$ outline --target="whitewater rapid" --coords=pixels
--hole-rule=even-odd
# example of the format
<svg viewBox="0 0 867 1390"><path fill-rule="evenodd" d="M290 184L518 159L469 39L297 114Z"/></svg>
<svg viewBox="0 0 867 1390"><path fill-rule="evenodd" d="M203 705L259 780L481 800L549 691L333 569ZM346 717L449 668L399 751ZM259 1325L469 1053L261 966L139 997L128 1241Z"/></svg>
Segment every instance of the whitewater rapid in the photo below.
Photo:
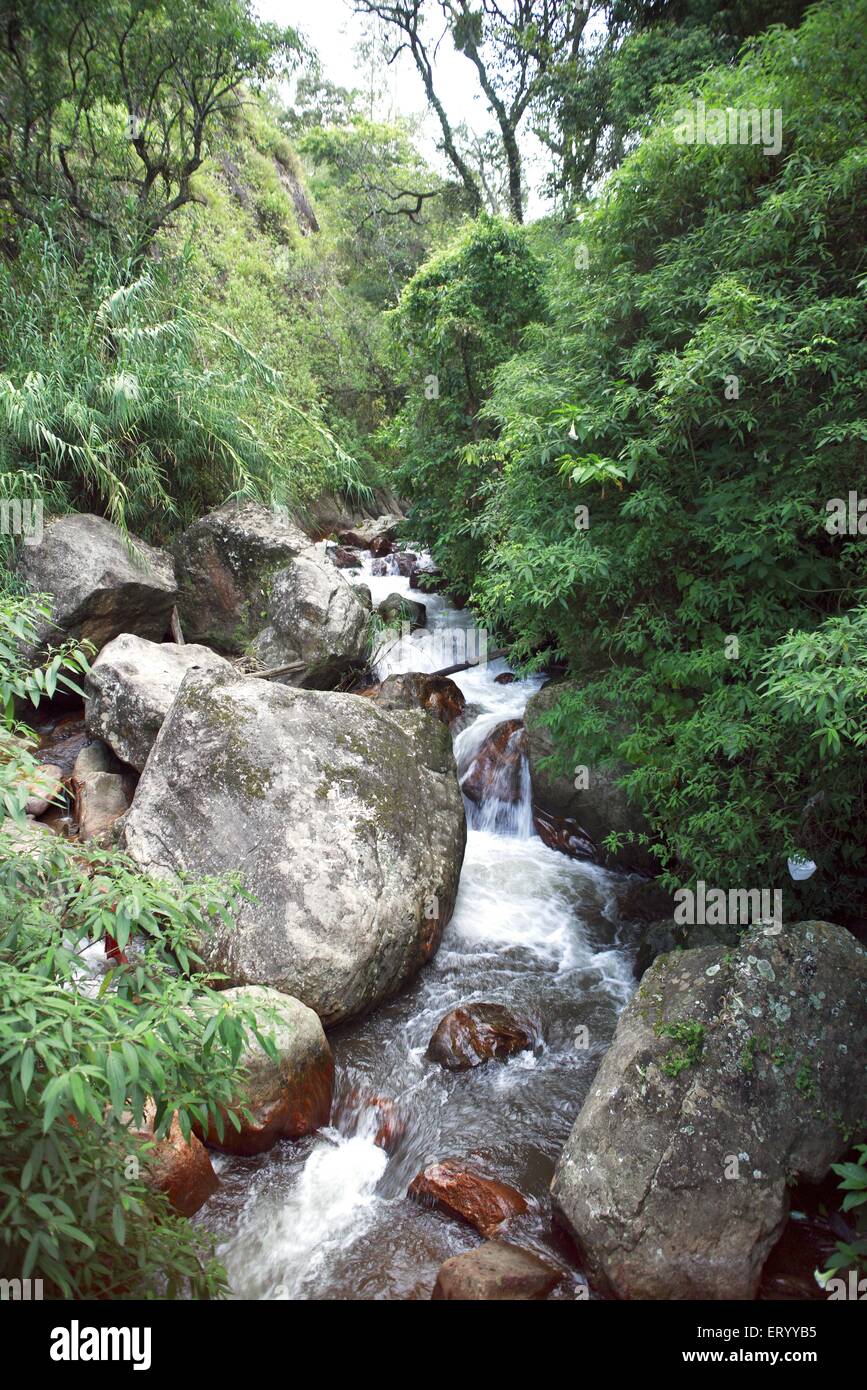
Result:
<svg viewBox="0 0 867 1390"><path fill-rule="evenodd" d="M552 1232L547 1193L553 1166L633 987L632 952L619 927L618 900L627 879L547 848L533 830L529 771L522 764L520 800L496 812L468 804L468 837L457 902L437 955L410 988L368 1018L341 1026L329 1034L336 1060L336 1100L353 1091L394 1101L406 1130L390 1156L376 1145L374 1112L349 1134L334 1126L297 1144L284 1143L254 1159L216 1157L222 1186L196 1219L214 1231L235 1297L261 1299L428 1298L441 1261L480 1242L473 1230L405 1199L408 1184L425 1163L448 1157L475 1159L528 1196L531 1211L521 1221L520 1240L543 1251L562 1253ZM534 1051L466 1073L448 1073L425 1059L426 1045L441 1016L454 1006L476 1000L499 1001L532 1018L543 1041ZM392 592L426 603L428 624L420 633L403 632L379 653L377 674L441 669L443 650L479 646L471 614L413 589L400 574L373 575L370 556L350 579L370 587L374 607ZM508 665L502 658L453 675L467 702L470 718L454 741L459 766L463 772L487 735L505 720L521 719L528 699L543 683L539 676L498 684ZM575 1296L568 1280L554 1296Z"/></svg>

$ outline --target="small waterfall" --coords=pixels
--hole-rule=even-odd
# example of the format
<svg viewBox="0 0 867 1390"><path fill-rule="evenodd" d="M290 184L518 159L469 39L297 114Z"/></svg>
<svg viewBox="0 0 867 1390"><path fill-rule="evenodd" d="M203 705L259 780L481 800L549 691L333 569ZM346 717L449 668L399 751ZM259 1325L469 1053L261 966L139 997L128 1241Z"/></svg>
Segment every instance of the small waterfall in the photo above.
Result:
<svg viewBox="0 0 867 1390"><path fill-rule="evenodd" d="M526 735L522 720L515 719L503 721L496 715L480 718L455 738L455 751L459 776L467 810L468 823L471 828L520 839L530 838L534 833L530 771L526 751Z"/></svg>
<svg viewBox="0 0 867 1390"><path fill-rule="evenodd" d="M545 1213L552 1166L633 985L631 956L617 938L617 877L593 863L556 852L535 832L523 717L527 700L544 682L538 675L501 682L507 662L485 659L488 634L475 629L471 612L454 609L442 595L412 589L392 556L373 573L373 558L365 553L347 579L369 586L374 609L393 592L420 600L427 608L427 628L400 636L376 660L376 674L437 670L468 661L452 678L468 702L454 749L468 817L467 843L457 901L438 953L410 986L381 1009L330 1032L338 1072L331 1126L301 1144L283 1143L257 1160L221 1159L221 1187L195 1220L214 1232L236 1296L261 1299L428 1299L440 1263L478 1242L469 1230L405 1199L412 1178L430 1161L484 1151L501 1176L538 1201L532 1232L534 1245L557 1258ZM506 1003L538 1021L544 1043L539 1050L480 1068L470 1077L442 1069L426 1058L430 1038L446 1011L472 999Z"/></svg>

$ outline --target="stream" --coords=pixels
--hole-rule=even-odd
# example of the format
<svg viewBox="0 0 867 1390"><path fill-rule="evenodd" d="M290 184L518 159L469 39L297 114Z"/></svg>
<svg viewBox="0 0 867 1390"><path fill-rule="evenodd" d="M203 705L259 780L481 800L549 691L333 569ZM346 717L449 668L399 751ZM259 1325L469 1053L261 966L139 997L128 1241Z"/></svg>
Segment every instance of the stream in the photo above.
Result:
<svg viewBox="0 0 867 1390"><path fill-rule="evenodd" d="M510 1227L510 1239L563 1259L552 1226L548 1189L554 1165L632 990L632 950L618 924L618 900L629 879L549 849L533 831L528 770L524 764L520 801L468 803L468 839L456 907L437 954L409 988L369 1016L330 1031L336 1070L333 1126L297 1143L283 1143L255 1159L213 1155L222 1185L195 1220L215 1233L234 1296L246 1299L428 1299L441 1262L480 1243L472 1228L406 1199L407 1185L427 1163L449 1157L471 1159L483 1170L518 1188L529 1199L530 1211ZM458 1074L425 1060L427 1043L443 1013L470 1000L500 1002L533 1019L541 1041L534 1051ZM455 610L441 596L414 591L400 574L375 575L367 554L362 569L347 577L370 586L374 607L392 592L426 603L428 627L396 641L377 663L377 674L442 668L444 641L475 635L470 614ZM454 675L469 707L454 741L461 774L486 736L503 720L519 718L543 677L497 683L508 664L502 659ZM381 1096L393 1102L400 1124L389 1154L374 1142L380 1117L367 1103ZM575 1298L577 1274L560 1285L552 1297Z"/></svg>

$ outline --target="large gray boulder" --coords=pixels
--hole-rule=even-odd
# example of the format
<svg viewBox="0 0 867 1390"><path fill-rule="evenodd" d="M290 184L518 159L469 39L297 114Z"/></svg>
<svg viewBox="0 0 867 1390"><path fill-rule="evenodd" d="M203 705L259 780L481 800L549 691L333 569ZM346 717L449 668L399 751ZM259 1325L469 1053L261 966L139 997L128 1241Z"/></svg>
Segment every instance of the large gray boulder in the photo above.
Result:
<svg viewBox="0 0 867 1390"><path fill-rule="evenodd" d="M232 670L230 663L206 647L194 644L155 643L130 634L122 634L106 646L93 664L85 682L86 704L85 709L88 732L108 745L121 761L141 770L185 675L191 670Z"/></svg>
<svg viewBox="0 0 867 1390"><path fill-rule="evenodd" d="M231 654L242 654L266 621L272 577L311 544L309 538L285 512L270 509L261 504L232 502L195 521L174 544L179 590L179 611L186 640L205 643Z"/></svg>
<svg viewBox="0 0 867 1390"><path fill-rule="evenodd" d="M298 662L304 670L285 676L286 683L318 688L332 684L349 669L364 662L369 614L341 572L311 548L273 576L267 608L267 623L254 642L252 651L261 666L271 669Z"/></svg>
<svg viewBox="0 0 867 1390"><path fill-rule="evenodd" d="M177 595L172 558L134 536L125 537L117 527L100 516L78 513L58 517L49 522L39 545L23 546L17 565L18 576L31 592L50 595L53 626L46 626L41 635L44 642L58 642L66 638L91 641L98 651L123 631L158 641L166 634Z"/></svg>
<svg viewBox="0 0 867 1390"><path fill-rule="evenodd" d="M867 1101L864 1060L867 1037L867 953L844 928L822 922L804 922L787 927L755 927L734 950L719 945L658 957L626 1010L561 1156L552 1185L554 1204L585 1254L588 1270L604 1288L625 1299L748 1299L754 1297L764 1261L784 1228L789 1206L789 1185L798 1179L818 1183L863 1125Z"/></svg>
<svg viewBox="0 0 867 1390"><path fill-rule="evenodd" d="M234 930L222 928L202 944L206 963L226 974L231 985L262 984L293 995L330 1023L365 1012L401 988L432 955L453 909L465 844L465 821L448 730L421 710L388 714L356 696L291 689L250 677L196 671L186 677L151 752L125 825L126 848L143 869L167 877L183 869L197 875L239 873L256 900L239 904Z"/></svg>
<svg viewBox="0 0 867 1390"><path fill-rule="evenodd" d="M551 730L544 720L565 692L575 689L565 682L547 683L528 700L524 717L527 734L527 753L533 790L533 802L544 811L557 817L574 819L598 846L610 832L650 834L650 828L640 810L631 803L617 781L626 770L625 764L612 767L588 766L588 785L577 787L574 769L565 774L543 765L543 761L557 754L559 750ZM659 863L644 846L635 841L625 844L614 854L604 852L605 863L611 866L647 874L658 872ZM574 763L587 766L577 752Z"/></svg>

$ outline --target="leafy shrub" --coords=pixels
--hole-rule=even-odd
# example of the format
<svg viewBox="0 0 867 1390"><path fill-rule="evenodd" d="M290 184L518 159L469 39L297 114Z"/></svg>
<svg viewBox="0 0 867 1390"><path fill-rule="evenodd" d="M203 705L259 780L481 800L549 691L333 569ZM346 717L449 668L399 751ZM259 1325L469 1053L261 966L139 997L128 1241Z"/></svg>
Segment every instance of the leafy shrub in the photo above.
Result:
<svg viewBox="0 0 867 1390"><path fill-rule="evenodd" d="M720 886L783 885L788 913L864 913L864 634L867 556L863 535L830 535L826 502L847 497L863 479L867 342L862 250L867 189L866 0L815 6L799 30L772 29L748 46L737 66L713 68L692 87L674 90L655 125L574 225L547 240L546 321L526 328L523 351L489 363L494 390L472 428L494 434L471 447L449 399L415 410L415 429L427 431L432 463L419 462L420 444L409 449L423 524L441 536L437 554L447 573L462 576L486 624L511 640L518 659L565 663L573 679L552 719L564 766L626 760L625 785L651 822L656 852L672 886L701 877ZM767 157L759 145L678 144L678 111L700 96L709 107L783 110L783 153ZM440 340L457 375L461 357L442 326L450 285L434 266L418 273L399 312L428 350L415 367L420 378ZM786 858L798 849L810 854L820 871L796 888L788 881ZM498 340L497 310L492 309L483 340ZM507 310L499 337L509 343L514 323Z"/></svg>
<svg viewBox="0 0 867 1390"><path fill-rule="evenodd" d="M241 342L237 335L205 318L190 297L185 257L166 257L130 279L127 268L97 243L81 265L55 241L31 231L13 265L0 264L0 330L5 346L0 385L0 463L5 495L42 497L47 508L100 511L122 526L161 536L235 495L285 503L295 498L294 465L303 450L325 459L319 478L335 484L356 480L356 468L314 411L304 409L285 398L280 374Z"/></svg>
<svg viewBox="0 0 867 1390"><path fill-rule="evenodd" d="M475 568L474 526L480 510L486 471L485 429L478 412L490 393L494 370L518 345L524 326L542 310L541 271L523 230L485 215L462 230L445 249L425 264L406 286L390 318L394 337L396 368L407 392L406 404L392 424L387 435L399 461L396 474L401 491L412 501L412 537L428 546L453 582L466 586Z"/></svg>
<svg viewBox="0 0 867 1390"><path fill-rule="evenodd" d="M817 1273L817 1280L823 1287L832 1276L852 1268L862 1273L867 1270L867 1143L854 1146L859 1156L856 1162L847 1162L832 1165L832 1171L840 1178L839 1189L844 1195L840 1210L844 1213L855 1213L854 1239L839 1241L835 1255L830 1258L824 1271Z"/></svg>
<svg viewBox="0 0 867 1390"><path fill-rule="evenodd" d="M157 1140L167 1133L174 1114L185 1137L196 1120L206 1129L212 1119L222 1134L225 1117L237 1126L238 1061L248 1026L273 1055L273 1045L252 1021L219 1004L202 972L196 945L216 921L228 922L237 884L176 882L168 885L144 877L126 856L35 830L24 820L23 805L36 768L24 733L7 708L0 746L0 789L8 818L0 824L0 1270L4 1277L42 1278L55 1297L218 1295L225 1283L208 1237L172 1212L166 1199L147 1185L147 1169L154 1148L136 1132L151 1118ZM87 664L81 655L68 649L28 673L13 642L30 638L41 615L20 599L0 603L0 677L3 689L25 694L36 704L55 681L73 685L71 672ZM87 966L109 946L116 962L101 978Z"/></svg>

